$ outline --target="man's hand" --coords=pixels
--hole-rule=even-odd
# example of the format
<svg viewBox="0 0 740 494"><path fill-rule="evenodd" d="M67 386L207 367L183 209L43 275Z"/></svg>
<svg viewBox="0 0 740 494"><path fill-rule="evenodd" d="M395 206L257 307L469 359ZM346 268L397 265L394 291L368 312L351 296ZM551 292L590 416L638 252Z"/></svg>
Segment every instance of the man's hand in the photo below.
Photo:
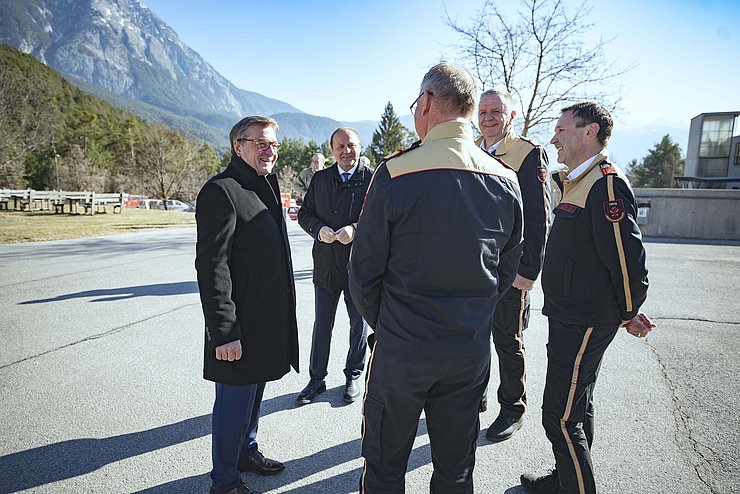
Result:
<svg viewBox="0 0 740 494"><path fill-rule="evenodd" d="M219 346L215 348L216 355L216 359L219 360L235 361L240 359L242 356L242 348L240 340L236 340Z"/></svg>
<svg viewBox="0 0 740 494"><path fill-rule="evenodd" d="M352 225L348 225L339 229L334 232L336 240L340 241L344 245L348 244L353 241L355 233L355 229Z"/></svg>
<svg viewBox="0 0 740 494"><path fill-rule="evenodd" d="M337 238L334 231L328 226L325 226L320 229L318 236L320 241L326 243L331 243L338 239Z"/></svg>
<svg viewBox="0 0 740 494"><path fill-rule="evenodd" d="M515 278L512 284L513 287L523 291L528 291L533 289L534 285L534 281L526 278L518 274L516 274Z"/></svg>
<svg viewBox="0 0 740 494"><path fill-rule="evenodd" d="M632 319L622 324L624 326L629 334L639 338L644 337L656 327L644 313L640 312Z"/></svg>

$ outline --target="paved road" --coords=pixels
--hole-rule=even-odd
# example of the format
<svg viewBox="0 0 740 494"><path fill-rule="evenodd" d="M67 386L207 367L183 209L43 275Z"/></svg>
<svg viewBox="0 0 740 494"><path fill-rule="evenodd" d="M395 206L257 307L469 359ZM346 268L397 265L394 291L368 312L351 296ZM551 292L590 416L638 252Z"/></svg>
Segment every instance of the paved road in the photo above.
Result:
<svg viewBox="0 0 740 494"><path fill-rule="evenodd" d="M0 492L121 493L202 493L208 490L210 410L214 386L200 379L202 324L193 264L195 232L193 228L0 247ZM597 427L594 453L600 493L740 493L738 410L740 406L740 312L739 308L740 246L649 243L647 247L652 288L646 310L661 326L645 341L620 333L606 355L596 393ZM310 250L311 241L293 222L290 226L297 286L302 372L268 384L259 438L262 451L287 462L286 472L274 477L245 476L249 484L269 493L356 493L361 464L359 457L360 403L345 405L341 398L347 314L340 310L328 378L329 391L312 404L298 409L293 398L306 383L313 308ZM523 494L517 480L522 471L544 472L551 464L551 454L539 421L545 359L546 321L536 309L526 336L531 410L524 428L511 441L495 445L480 437L475 474L476 493ZM423 418L407 474L407 493L427 493L432 461ZM496 406L482 415L481 432L496 418ZM533 308L543 306L539 288L533 295ZM495 397L496 378L491 381L490 396Z"/></svg>

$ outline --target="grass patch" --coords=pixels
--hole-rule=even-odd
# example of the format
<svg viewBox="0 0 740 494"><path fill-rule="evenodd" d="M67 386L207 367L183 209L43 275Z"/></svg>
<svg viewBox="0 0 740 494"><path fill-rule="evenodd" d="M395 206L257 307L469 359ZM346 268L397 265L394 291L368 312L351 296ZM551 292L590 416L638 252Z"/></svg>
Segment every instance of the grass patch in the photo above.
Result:
<svg viewBox="0 0 740 494"><path fill-rule="evenodd" d="M0 211L0 243L18 243L55 240L124 233L163 228L195 226L195 217L193 213L158 210L147 210L124 208L122 214L106 213L99 213L93 216L80 214L56 214L50 211Z"/></svg>

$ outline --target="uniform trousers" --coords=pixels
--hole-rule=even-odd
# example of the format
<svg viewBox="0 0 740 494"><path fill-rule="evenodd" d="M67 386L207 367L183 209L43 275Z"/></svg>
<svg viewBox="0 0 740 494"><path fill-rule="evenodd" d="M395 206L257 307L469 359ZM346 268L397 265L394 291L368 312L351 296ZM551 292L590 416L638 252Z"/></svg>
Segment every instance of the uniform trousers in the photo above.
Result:
<svg viewBox="0 0 740 494"><path fill-rule="evenodd" d="M405 492L405 475L409 456L416 435L421 411L425 412L434 471L430 483L430 493L435 494L473 494L473 473L479 425L478 406L489 379L490 367L490 352L478 356L455 359L444 359L406 352L391 345L385 347L382 341L376 341L369 363L363 412L362 452L365 462L360 481L360 494L401 494Z"/></svg>
<svg viewBox="0 0 740 494"><path fill-rule="evenodd" d="M594 494L596 490L590 449L593 441L594 427L593 393L604 353L616 334L619 327L587 327L549 319L549 340L547 346L548 361L543 402L543 424L547 437L551 442L560 483L560 494Z"/></svg>
<svg viewBox="0 0 740 494"><path fill-rule="evenodd" d="M359 378L364 370L367 347L367 337L368 327L354 304L348 289L336 291L315 285L315 316L310 357L309 373L310 379L319 380L326 378L332 335L339 298L343 292L350 323L349 338L349 347L346 359L344 371L346 377L353 380Z"/></svg>
<svg viewBox="0 0 740 494"><path fill-rule="evenodd" d="M239 458L248 456L257 450L257 444L256 437L258 428L260 409L265 383L245 385L232 385L216 383L216 394L212 417L212 455L213 469L210 475L213 487L221 491L227 491L238 487L240 480L240 473L237 468Z"/></svg>
<svg viewBox="0 0 740 494"><path fill-rule="evenodd" d="M500 406L500 416L514 418L520 418L526 412L526 358L522 332L528 326L530 306L530 297L528 291L523 291L511 286L497 304L493 320L493 341L498 358L500 382L497 395Z"/></svg>

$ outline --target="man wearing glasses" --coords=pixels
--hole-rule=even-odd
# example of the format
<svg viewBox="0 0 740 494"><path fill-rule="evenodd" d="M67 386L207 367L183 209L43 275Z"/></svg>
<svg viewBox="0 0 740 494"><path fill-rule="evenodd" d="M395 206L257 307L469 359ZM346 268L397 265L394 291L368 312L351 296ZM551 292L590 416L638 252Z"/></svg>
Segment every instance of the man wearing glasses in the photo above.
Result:
<svg viewBox="0 0 740 494"><path fill-rule="evenodd" d="M239 121L230 132L231 160L227 168L205 184L198 195L196 256L195 263L205 324L204 378L215 382L215 399L212 418L212 449L211 494L241 494L258 492L240 481L240 472L249 471L265 475L278 473L284 469L284 464L264 457L257 447L256 437L265 382L279 379L293 368L298 372L298 342L295 309L296 303L290 249L281 205L277 178L272 172L277 159L280 144L276 141L277 123L268 117L252 116Z"/></svg>
<svg viewBox="0 0 740 494"><path fill-rule="evenodd" d="M500 408L498 416L487 430L486 437L493 442L505 441L521 428L526 410L526 364L522 333L529 321L530 298L529 294L542 267L550 207L549 191L546 184L548 175L548 158L543 147L514 133L512 123L516 116L511 95L507 92L490 90L484 92L479 100L478 123L482 136L475 142L483 149L503 161L517 172L524 208L524 243L522 257L512 285L497 306L493 322L493 341L498 357L500 379L497 395ZM481 408L485 410L485 398Z"/></svg>
<svg viewBox="0 0 740 494"><path fill-rule="evenodd" d="M349 319L349 347L344 366L345 382L343 398L346 403L353 403L360 394L359 379L364 369L367 349L367 326L360 315L348 290L347 266L355 234L355 225L359 218L365 196L373 173L360 162L361 143L356 132L349 128L339 128L330 136L330 145L337 164L315 173L298 214L298 221L301 227L315 239L312 251L314 264L313 279L315 290L315 313L309 371L310 381L297 397L298 404L308 404L326 390L326 379L332 332L339 299L343 292Z"/></svg>
<svg viewBox="0 0 740 494"><path fill-rule="evenodd" d="M361 314L375 330L375 343L370 358L363 411L362 453L365 463L360 482L360 493L403 493L408 458L415 439L421 411L425 412L434 470L430 484L430 493L473 493L473 473L479 425L478 406L489 379L491 321L498 299L513 281L521 254L522 204L515 173L475 144L470 119L475 108L476 84L468 72L461 68L443 63L432 67L423 78L419 96L412 106L416 132L422 140L411 149L384 160L376 170L357 229L350 265L350 290Z"/></svg>

